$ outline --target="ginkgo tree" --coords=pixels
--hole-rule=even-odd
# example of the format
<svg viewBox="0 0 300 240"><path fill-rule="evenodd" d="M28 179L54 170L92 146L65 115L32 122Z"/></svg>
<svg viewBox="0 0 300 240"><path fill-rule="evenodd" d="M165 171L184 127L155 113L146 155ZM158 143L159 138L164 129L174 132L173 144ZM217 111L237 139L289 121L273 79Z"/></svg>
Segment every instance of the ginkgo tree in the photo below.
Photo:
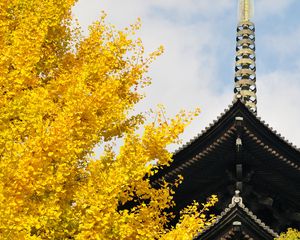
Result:
<svg viewBox="0 0 300 240"><path fill-rule="evenodd" d="M189 113L181 112L172 119L165 119L161 112L156 113L156 121L144 125L145 117L141 114L133 114L134 105L142 99L141 88L146 87L150 82L146 75L149 65L162 51L162 47L145 57L142 41L135 36L135 32L140 26L139 21L128 28L121 31L106 23L104 15L90 27L88 36L84 37L72 18L71 10L76 0L1 0L0 5L0 239L190 239L213 220L204 214L208 208L216 202L216 197L212 197L209 202L199 207L197 202L183 210L178 224L173 228L165 228L173 215L166 210L173 205L172 196L175 186L165 183L158 189L153 188L147 178L158 168L170 163L172 155L167 149L168 145L177 141L179 135L197 112ZM97 143L106 148L98 159L91 157ZM110 143L121 138L125 141L116 153ZM155 166L149 163L154 161L158 162Z"/></svg>

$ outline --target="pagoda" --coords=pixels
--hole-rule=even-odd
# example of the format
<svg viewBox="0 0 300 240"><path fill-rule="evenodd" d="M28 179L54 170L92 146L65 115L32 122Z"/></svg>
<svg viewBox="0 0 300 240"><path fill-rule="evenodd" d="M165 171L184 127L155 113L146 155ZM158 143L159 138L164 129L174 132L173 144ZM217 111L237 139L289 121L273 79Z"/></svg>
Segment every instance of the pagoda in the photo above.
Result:
<svg viewBox="0 0 300 240"><path fill-rule="evenodd" d="M237 32L234 97L233 103L222 113L218 119L211 124L200 134L176 151L173 157L173 162L167 167L158 172L151 180L154 186L158 186L162 179L168 182L176 181L178 175L182 175L184 179L183 183L177 188L174 197L176 205L172 210L177 214L185 207L191 204L195 200L199 202L205 202L208 197L214 194L218 196L219 202L212 210L217 216L216 221L202 232L195 239L201 240L227 239L252 239L265 240L274 239L278 234L290 227L300 229L300 150L294 146L257 116L256 80L255 29L254 23L251 22L253 6L253 2L249 0L240 0L239 4L240 10Z"/></svg>

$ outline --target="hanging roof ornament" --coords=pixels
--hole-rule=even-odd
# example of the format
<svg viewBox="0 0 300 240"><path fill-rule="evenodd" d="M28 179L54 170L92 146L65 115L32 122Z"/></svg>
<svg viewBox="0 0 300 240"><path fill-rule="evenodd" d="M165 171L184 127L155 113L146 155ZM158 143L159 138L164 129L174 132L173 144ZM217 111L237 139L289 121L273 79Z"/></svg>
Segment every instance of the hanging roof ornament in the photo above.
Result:
<svg viewBox="0 0 300 240"><path fill-rule="evenodd" d="M253 0L239 0L239 20L237 28L236 60L235 67L235 87L234 89L235 97L241 100L250 110L256 114L257 110L256 103L257 103L256 90L256 66L255 59L256 61L255 48L255 28L254 24L250 21L253 16L253 11L254 7Z"/></svg>

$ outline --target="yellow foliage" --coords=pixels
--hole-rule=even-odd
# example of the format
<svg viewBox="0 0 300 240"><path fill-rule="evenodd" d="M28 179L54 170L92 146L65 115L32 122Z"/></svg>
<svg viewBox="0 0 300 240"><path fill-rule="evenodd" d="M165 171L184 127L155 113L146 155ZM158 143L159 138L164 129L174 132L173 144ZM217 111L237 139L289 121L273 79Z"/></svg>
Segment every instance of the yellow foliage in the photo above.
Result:
<svg viewBox="0 0 300 240"><path fill-rule="evenodd" d="M275 239L278 240L299 240L300 238L300 231L296 230L297 229L293 229L289 228L287 232L280 234L281 235L277 238Z"/></svg>
<svg viewBox="0 0 300 240"><path fill-rule="evenodd" d="M177 239L188 239L214 219L205 217L204 212L198 212L196 203L184 211L177 227L173 229L164 229L171 216L163 211L172 205L172 189L167 183L160 189L154 189L144 177L151 174L154 166L148 163L156 159L158 166L169 165L172 156L166 149L167 145L177 141L178 136L196 113L188 114L182 112L170 120L164 119L163 114L158 113L157 121L146 126L143 134L137 134L136 130L144 121L144 116L128 114L143 96L137 90L149 84L149 80L145 75L150 64L162 51L162 47L145 58L142 42L134 37L134 33L140 26L139 22L124 31L118 31L112 26L105 23L105 15L91 26L89 37L80 36L80 28L72 26L71 9L76 0L1 0L0 5L0 179L0 239ZM108 145L99 160L93 160L91 155L96 145L112 141L118 138L124 138L124 143L117 154ZM214 197L203 210L216 201ZM130 203L133 207L123 207Z"/></svg>

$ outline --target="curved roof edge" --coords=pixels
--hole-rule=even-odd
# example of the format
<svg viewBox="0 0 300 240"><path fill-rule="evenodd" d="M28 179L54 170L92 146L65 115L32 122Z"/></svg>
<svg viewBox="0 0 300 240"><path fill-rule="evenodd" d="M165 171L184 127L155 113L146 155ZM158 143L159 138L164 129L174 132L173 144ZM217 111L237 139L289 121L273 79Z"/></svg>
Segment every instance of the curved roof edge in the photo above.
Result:
<svg viewBox="0 0 300 240"><path fill-rule="evenodd" d="M195 142L201 137L211 130L223 117L225 115L233 109L235 105L240 104L244 106L247 111L263 125L281 140L284 142L292 148L300 153L300 147L298 147L288 140L274 129L261 118L262 117L257 116L246 107L244 105L240 100L241 99L234 99L232 103L228 105L228 107L224 109L224 111L210 124L203 130L198 134L185 143L180 147L173 152L174 156Z"/></svg>

